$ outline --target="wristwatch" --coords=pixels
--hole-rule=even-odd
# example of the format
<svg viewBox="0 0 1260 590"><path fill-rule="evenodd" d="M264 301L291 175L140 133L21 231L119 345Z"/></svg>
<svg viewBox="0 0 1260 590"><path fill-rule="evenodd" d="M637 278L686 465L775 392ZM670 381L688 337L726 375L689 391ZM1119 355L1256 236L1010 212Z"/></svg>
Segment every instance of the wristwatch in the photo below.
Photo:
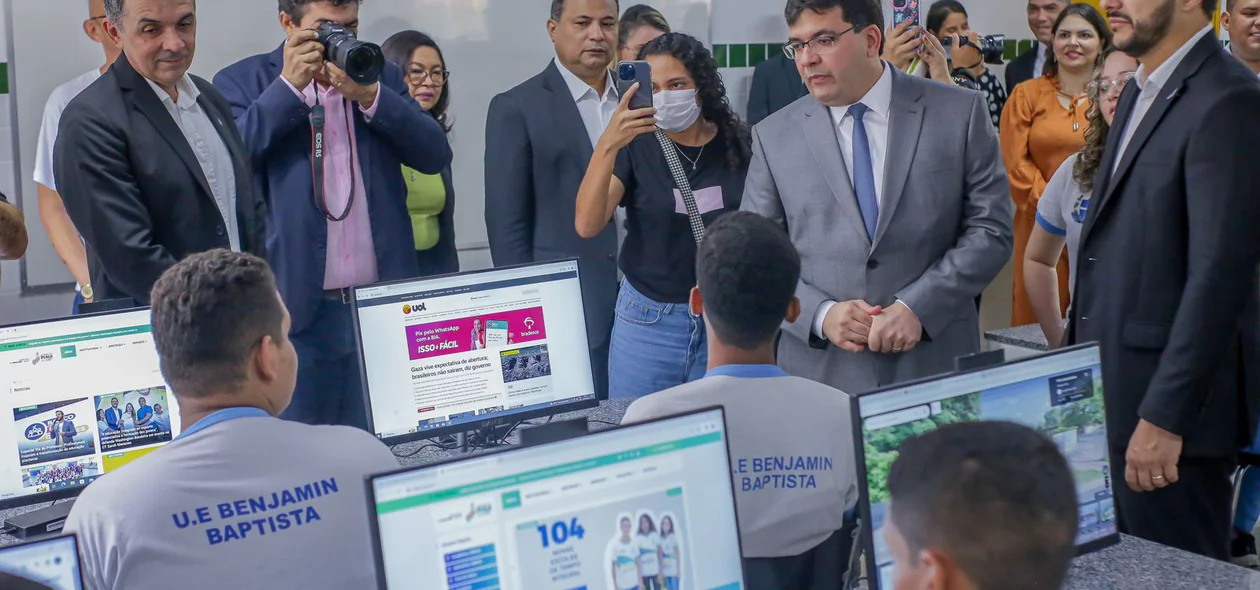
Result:
<svg viewBox="0 0 1260 590"><path fill-rule="evenodd" d="M80 293L83 298L87 300L93 299L94 295L93 289L90 284L85 284L81 286Z"/></svg>

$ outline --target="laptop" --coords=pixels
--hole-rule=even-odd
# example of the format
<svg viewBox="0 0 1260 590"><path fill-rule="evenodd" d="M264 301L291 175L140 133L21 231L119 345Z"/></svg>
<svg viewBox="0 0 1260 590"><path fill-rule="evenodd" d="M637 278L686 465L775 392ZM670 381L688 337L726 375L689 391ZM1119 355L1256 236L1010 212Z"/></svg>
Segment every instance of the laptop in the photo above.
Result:
<svg viewBox="0 0 1260 590"><path fill-rule="evenodd" d="M1079 507L1078 554L1119 543L1119 538L1110 473L1100 353L1097 344L1084 344L1021 360L901 384L852 397L856 457L860 495L862 550L873 565L869 590L892 590L892 557L885 541L883 528L888 498L887 485L870 474L885 474L897 455L895 451L911 434L954 422L992 420L1017 422L1037 429L1053 437L1066 457L1075 476Z"/></svg>
<svg viewBox="0 0 1260 590"><path fill-rule="evenodd" d="M654 572L663 589L676 579L680 588L703 590L738 590L745 587L723 409L715 408L602 431L570 439L399 470L368 478L367 493L379 587L396 590L425 589L500 588L504 590L642 589L638 566Z"/></svg>
<svg viewBox="0 0 1260 590"><path fill-rule="evenodd" d="M85 587L79 560L77 538L73 533L32 542L0 548L0 573L13 575L46 585L54 590L81 590Z"/></svg>

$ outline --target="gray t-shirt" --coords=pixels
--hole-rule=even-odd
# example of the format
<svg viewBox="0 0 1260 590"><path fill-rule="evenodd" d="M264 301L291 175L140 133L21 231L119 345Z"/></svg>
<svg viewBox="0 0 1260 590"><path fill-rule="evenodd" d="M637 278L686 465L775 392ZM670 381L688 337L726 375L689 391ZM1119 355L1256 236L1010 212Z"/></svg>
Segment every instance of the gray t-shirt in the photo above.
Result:
<svg viewBox="0 0 1260 590"><path fill-rule="evenodd" d="M173 584L183 590L311 588L367 588L376 585L363 480L366 475L399 467L397 461L383 444L366 432L348 427L307 425L269 417L251 416L220 422L175 441L96 480L85 489L72 510L64 530L78 534L88 590L169 590Z"/></svg>
<svg viewBox="0 0 1260 590"><path fill-rule="evenodd" d="M746 558L797 556L815 547L843 526L844 512L856 504L858 497L848 396L839 390L764 366L719 366L703 379L640 398L629 407L621 423L639 422L711 406L723 406L725 410L743 553Z"/></svg>
<svg viewBox="0 0 1260 590"><path fill-rule="evenodd" d="M1047 183L1038 204L1037 221L1042 228L1051 234L1065 238L1069 261L1069 281L1070 293L1074 292L1078 248L1081 230L1088 210L1090 195L1083 192L1073 178L1073 169L1078 159L1078 154L1072 154L1058 169Z"/></svg>

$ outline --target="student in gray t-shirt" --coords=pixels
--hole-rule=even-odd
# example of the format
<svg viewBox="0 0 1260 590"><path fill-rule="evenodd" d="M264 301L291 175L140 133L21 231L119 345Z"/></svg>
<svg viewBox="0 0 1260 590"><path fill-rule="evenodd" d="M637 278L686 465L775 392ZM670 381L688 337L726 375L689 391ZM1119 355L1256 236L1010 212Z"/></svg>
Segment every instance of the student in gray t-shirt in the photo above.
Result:
<svg viewBox="0 0 1260 590"><path fill-rule="evenodd" d="M739 212L727 214L710 227L697 255L698 287L691 292L691 312L703 315L709 343L709 370L703 379L640 398L628 408L622 423L632 423L711 406L725 406L742 546L745 559L796 556L817 547L843 527L845 511L856 505L857 493L848 396L839 390L801 378L790 376L775 365L775 342L781 323L796 321L801 311L795 292L800 273L800 257L782 228L753 213Z"/></svg>
<svg viewBox="0 0 1260 590"><path fill-rule="evenodd" d="M252 255L216 250L190 256L165 272L152 290L152 331L163 375L175 395L182 426L180 435L169 444L104 475L86 488L71 511L64 530L79 534L84 577L90 590L168 590L173 584L183 590L311 588L367 588L376 585L363 483L366 475L399 467L391 452L368 432L341 426L312 426L276 418L292 401L298 358L288 335L291 322L266 263Z"/></svg>

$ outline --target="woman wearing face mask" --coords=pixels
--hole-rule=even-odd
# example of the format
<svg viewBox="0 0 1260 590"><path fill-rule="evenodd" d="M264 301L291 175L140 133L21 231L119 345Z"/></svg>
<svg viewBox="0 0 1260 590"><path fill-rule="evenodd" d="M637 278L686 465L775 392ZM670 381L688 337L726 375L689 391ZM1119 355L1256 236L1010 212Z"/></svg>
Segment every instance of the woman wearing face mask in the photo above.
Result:
<svg viewBox="0 0 1260 590"><path fill-rule="evenodd" d="M749 132L732 111L713 56L701 42L686 34L670 33L651 41L638 56L650 64L655 108L630 110L627 105L635 89L625 93L619 107L595 149L577 197L575 227L583 237L594 237L608 224L618 206L626 208L627 232L619 263L625 277L617 303L610 352L610 397L643 396L702 377L707 367L704 321L689 314L687 302L695 280L696 234L727 211L738 210L751 154ZM674 152L693 198L687 199L677 183L664 150ZM665 140L653 133L659 126Z"/></svg>
<svg viewBox="0 0 1260 590"><path fill-rule="evenodd" d="M1109 47L1095 79L1089 85L1088 129L1084 135L1085 143L1081 151L1065 160L1048 182L1039 202L1036 217L1037 225L1033 228L1024 257L1024 281L1033 310L1050 346L1057 347L1061 342L1064 329L1056 267L1066 246L1070 266L1075 266L1080 233L1089 205L1090 197L1121 91L1134 76L1138 65L1135 59Z"/></svg>
<svg viewBox="0 0 1260 590"><path fill-rule="evenodd" d="M1073 4L1062 11L1053 27L1053 55L1048 58L1043 76L1018 85L1014 90L1002 114L999 137L1016 212L1014 217L1015 261L1013 292L1012 325L1027 325L1038 321L1025 288L1024 273L1025 250L1036 221L1038 203L1048 180L1069 156L1079 151L1084 144L1088 124L1086 113L1088 106L1087 87L1100 63L1103 52L1111 47L1111 32L1101 14L1089 4ZM1057 267L1061 307L1059 313L1064 314L1069 297L1069 263L1064 254Z"/></svg>
<svg viewBox="0 0 1260 590"><path fill-rule="evenodd" d="M403 173L408 192L407 205L412 222L414 241L421 277L459 272L459 265L454 232L454 216L455 200L452 181L452 171L450 165L438 175L423 174L404 166ZM450 93L446 85L450 75L440 49L430 36L412 29L394 34L381 47L386 59L401 67L410 93L422 109L430 113L449 134L451 127L447 111L450 100Z"/></svg>

